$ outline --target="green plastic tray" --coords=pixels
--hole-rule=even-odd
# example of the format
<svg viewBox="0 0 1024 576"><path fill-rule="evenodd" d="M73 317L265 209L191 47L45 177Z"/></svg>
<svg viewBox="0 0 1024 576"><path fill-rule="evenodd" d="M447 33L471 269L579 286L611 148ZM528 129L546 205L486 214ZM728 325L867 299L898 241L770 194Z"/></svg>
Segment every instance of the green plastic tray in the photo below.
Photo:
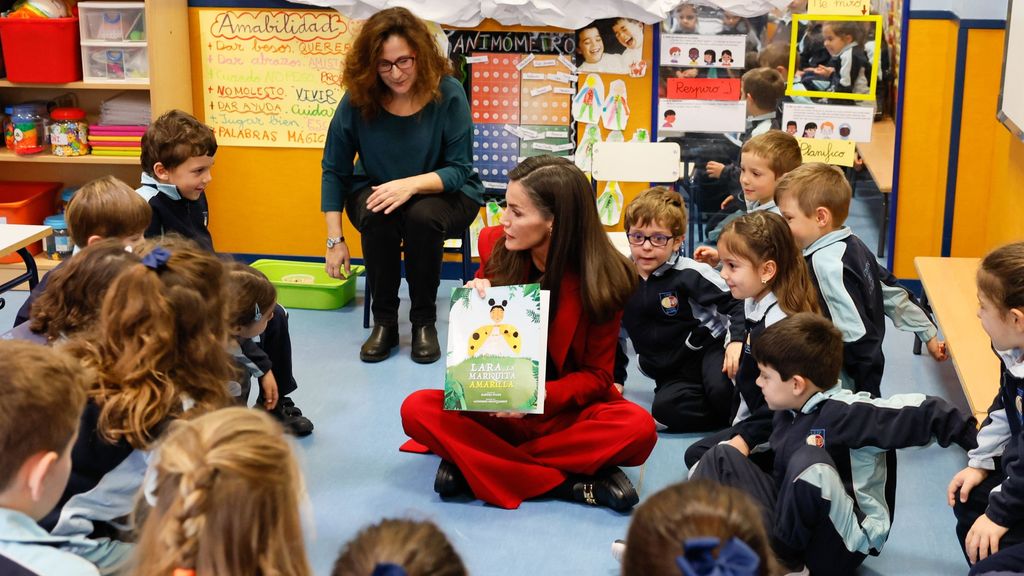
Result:
<svg viewBox="0 0 1024 576"><path fill-rule="evenodd" d="M354 299L356 287L356 277L363 273L365 267L357 265L351 266L351 273L346 280L335 279L328 276L322 263L316 263L266 259L254 261L251 265L265 274L276 288L279 302L282 306L303 309L326 310L341 308ZM291 275L304 275L313 277L313 283L300 283L288 282L283 279Z"/></svg>

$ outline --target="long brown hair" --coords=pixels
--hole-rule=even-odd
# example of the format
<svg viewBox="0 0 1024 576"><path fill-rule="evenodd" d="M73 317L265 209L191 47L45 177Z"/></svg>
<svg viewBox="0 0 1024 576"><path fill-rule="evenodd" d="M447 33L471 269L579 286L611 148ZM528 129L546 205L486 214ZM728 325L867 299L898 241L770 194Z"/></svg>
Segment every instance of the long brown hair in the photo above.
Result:
<svg viewBox="0 0 1024 576"><path fill-rule="evenodd" d="M719 239L719 245L724 246L730 251L758 266L768 261L775 261L777 273L766 283L776 297L782 310L788 315L804 312L820 313L817 293L810 279L805 261L798 248L787 223L781 216L767 211L756 211L737 218L726 225Z"/></svg>
<svg viewBox="0 0 1024 576"><path fill-rule="evenodd" d="M734 536L746 544L760 557L759 576L771 576L780 572L772 550L761 512L751 498L739 490L706 480L693 480L672 485L652 495L634 512L627 536L627 543L622 569L623 576L677 576L681 573L675 559L683 554L683 542L690 538L715 537L723 544Z"/></svg>
<svg viewBox="0 0 1024 576"><path fill-rule="evenodd" d="M1024 242L1016 242L999 247L988 254L982 261L977 277L978 290L989 300L1001 309L1004 314L1014 308L1024 310Z"/></svg>
<svg viewBox="0 0 1024 576"><path fill-rule="evenodd" d="M50 274L48 287L31 308L30 330L38 334L43 334L51 342L63 337L72 337L78 332L92 327L98 318L105 293L116 277L130 266L140 262L140 256L126 249L120 238L112 238L93 243Z"/></svg>
<svg viewBox="0 0 1024 576"><path fill-rule="evenodd" d="M264 413L243 408L226 408L189 421L175 423L160 444L155 462L155 504L144 522L136 552L135 576L168 576L177 569L194 570L197 576L307 576L311 573L305 553L299 508L300 495L304 490L301 475L291 447L280 426Z"/></svg>
<svg viewBox="0 0 1024 576"><path fill-rule="evenodd" d="M140 254L143 258L160 248L169 252L166 262L151 266L141 263L131 265L115 279L104 297L97 329L68 343L69 350L86 366L96 369L98 378L89 396L100 408L98 431L109 441L125 440L135 448L148 448L163 421L183 416L185 399L193 403L189 415L197 415L228 404L227 382L234 376L233 363L225 348L227 334L224 266L217 257L186 240L167 239Z"/></svg>
<svg viewBox="0 0 1024 576"><path fill-rule="evenodd" d="M384 83L376 69L384 43L392 36L400 37L406 41L415 56L416 76L409 94L417 101L422 100L439 101L441 97L440 84L442 77L452 72L450 62L440 51L425 23L405 8L397 7L379 11L364 22L361 29L344 61L342 82L352 106L360 110L366 119L377 117L391 96L391 91Z"/></svg>
<svg viewBox="0 0 1024 576"><path fill-rule="evenodd" d="M466 570L459 556L442 531L432 522L401 519L385 519L375 525L365 528L352 540L345 545L333 569L332 576L370 576L378 565L392 564L401 567L408 576L466 576Z"/></svg>
<svg viewBox="0 0 1024 576"><path fill-rule="evenodd" d="M600 221L592 188L585 175L571 161L550 155L528 157L509 173L509 180L519 183L544 217L554 219L545 269L540 279L542 288L551 291L551 306L556 307L560 280L566 272L574 272L579 276L581 296L584 310L593 323L609 322L621 309L637 285L637 275L631 262L613 247ZM530 251L508 251L503 237L496 242L485 272L495 285L521 284L526 278L531 265Z"/></svg>

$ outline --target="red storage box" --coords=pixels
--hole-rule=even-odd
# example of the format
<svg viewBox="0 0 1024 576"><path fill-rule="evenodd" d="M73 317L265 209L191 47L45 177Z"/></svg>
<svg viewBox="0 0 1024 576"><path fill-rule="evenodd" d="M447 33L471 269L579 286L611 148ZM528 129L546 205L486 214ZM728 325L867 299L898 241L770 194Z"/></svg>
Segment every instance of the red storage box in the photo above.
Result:
<svg viewBox="0 0 1024 576"><path fill-rule="evenodd" d="M9 81L31 83L64 83L82 80L78 17L63 18L0 18L0 41Z"/></svg>
<svg viewBox="0 0 1024 576"><path fill-rule="evenodd" d="M59 182L24 182L0 181L0 224L19 224L42 225L45 218L53 213L55 196L62 188L63 184ZM0 263L22 263L21 257L16 253L0 259ZM41 243L37 242L28 247L31 254L38 254L41 250Z"/></svg>

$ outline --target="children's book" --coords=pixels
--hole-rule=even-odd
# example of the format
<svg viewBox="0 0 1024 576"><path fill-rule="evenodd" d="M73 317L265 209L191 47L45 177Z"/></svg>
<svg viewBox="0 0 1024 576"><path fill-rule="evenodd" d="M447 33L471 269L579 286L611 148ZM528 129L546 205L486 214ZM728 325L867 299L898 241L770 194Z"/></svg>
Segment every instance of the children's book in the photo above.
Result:
<svg viewBox="0 0 1024 576"><path fill-rule="evenodd" d="M453 290L450 310L444 409L458 411L543 413L546 369L549 292L541 289L539 283L489 288L482 299L474 288L457 288Z"/></svg>

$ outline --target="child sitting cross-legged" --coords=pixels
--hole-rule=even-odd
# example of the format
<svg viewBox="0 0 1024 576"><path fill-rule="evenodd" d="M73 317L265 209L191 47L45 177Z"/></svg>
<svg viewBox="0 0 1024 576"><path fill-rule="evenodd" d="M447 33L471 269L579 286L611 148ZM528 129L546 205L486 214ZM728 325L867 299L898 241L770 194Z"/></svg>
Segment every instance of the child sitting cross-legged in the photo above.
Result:
<svg viewBox="0 0 1024 576"><path fill-rule="evenodd" d="M767 474L731 445L721 443L705 453L691 474L691 478L706 478L744 490L760 503L777 556L790 570L804 566L813 574L851 574L869 554L878 556L888 536L894 512L895 476L895 448L927 445L934 441L945 447L955 443L966 449L977 447L976 421L939 398L914 393L876 400L865 393L854 393L837 386L842 359L842 335L828 320L817 314L799 313L770 326L751 347L761 373L757 381L769 408L775 412L770 444L775 453L773 474Z"/></svg>
<svg viewBox="0 0 1024 576"><path fill-rule="evenodd" d="M687 222L686 210L679 194L665 188L653 188L639 194L627 207L624 221L633 261L641 282L626 304L621 324L636 350L643 373L655 381L655 395L651 410L656 421L675 432L704 431L727 425L734 390L730 378L735 375L740 359L745 323L743 302L732 297L728 287L717 271L680 253ZM617 383L625 383L627 358L620 346L615 373Z"/></svg>

